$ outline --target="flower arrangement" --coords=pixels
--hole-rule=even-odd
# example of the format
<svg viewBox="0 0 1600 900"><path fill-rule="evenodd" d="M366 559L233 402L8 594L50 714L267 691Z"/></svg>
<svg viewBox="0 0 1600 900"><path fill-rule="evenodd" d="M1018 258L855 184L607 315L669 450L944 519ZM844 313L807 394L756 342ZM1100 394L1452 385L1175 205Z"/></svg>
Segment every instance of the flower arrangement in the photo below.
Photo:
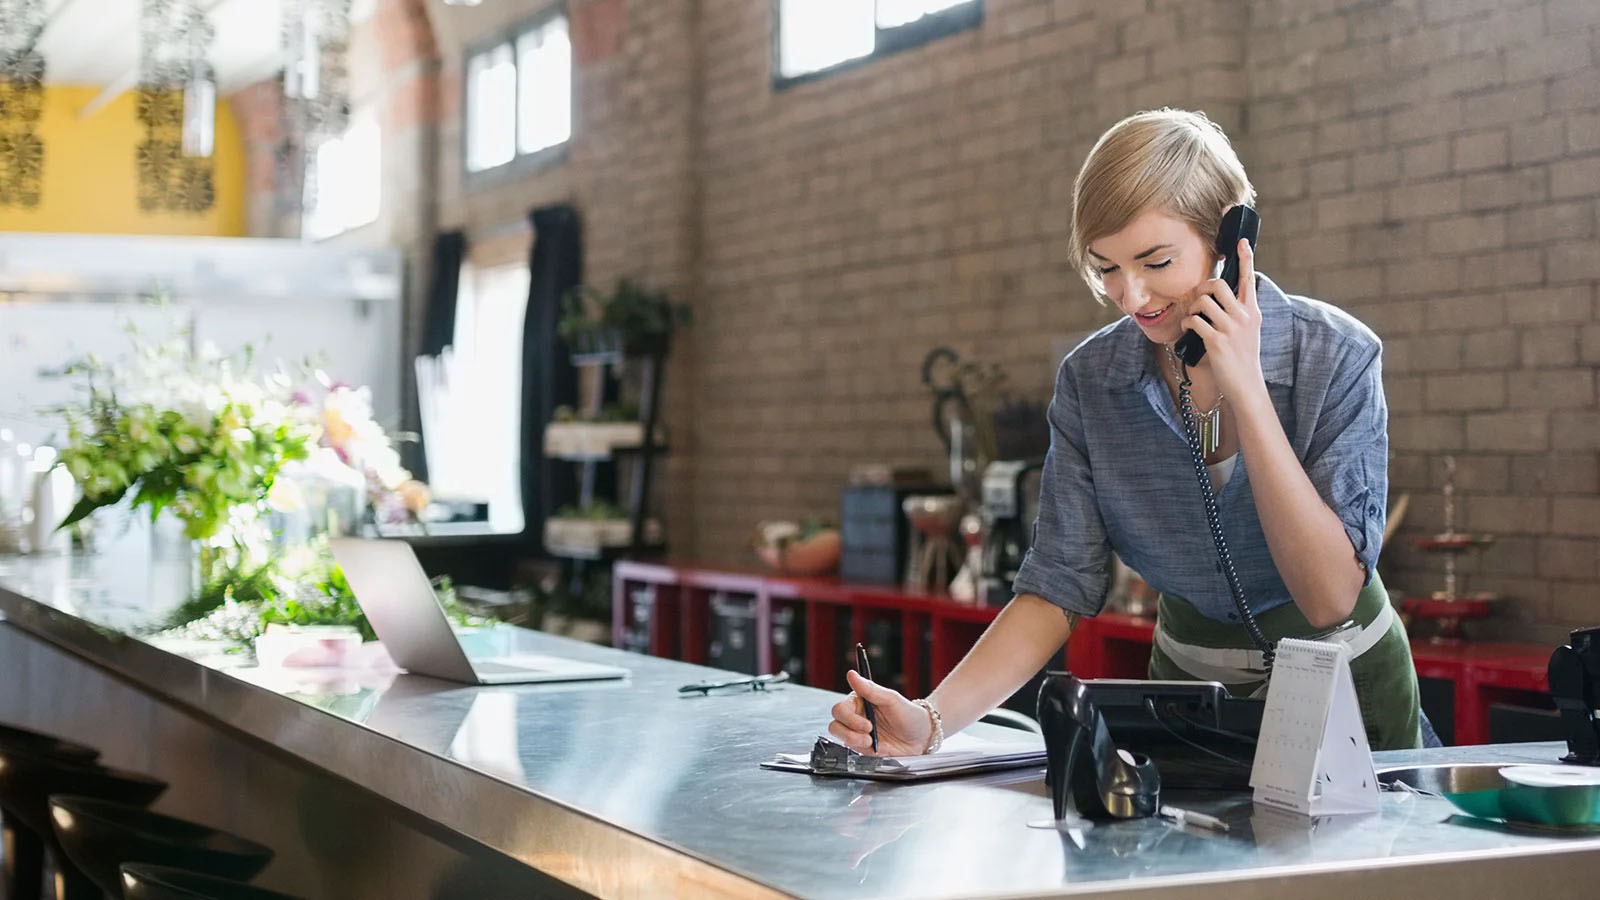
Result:
<svg viewBox="0 0 1600 900"><path fill-rule="evenodd" d="M239 364L208 347L198 354L187 353L183 335L161 344L135 344L134 364L114 370L94 359L68 365L64 373L86 375L87 395L83 403L58 409L67 421L68 442L59 459L78 482L83 496L61 525L75 524L97 509L115 504L132 491L131 506L148 509L152 519L168 509L183 523L186 536L203 542L217 537L240 511L260 508L285 464L306 458L315 433L287 407L288 380L280 375L262 380L242 375Z"/></svg>
<svg viewBox="0 0 1600 900"><path fill-rule="evenodd" d="M267 514L305 505L303 485L320 480L355 487L381 522L416 518L430 501L426 486L412 478L372 413L370 389L337 383L318 370L297 381L281 369L263 377L253 372L253 353L228 358L209 346L190 352L191 335L181 330L164 341L148 342L132 334L133 356L113 367L94 359L72 363L62 373L85 378L85 399L53 411L65 417L68 439L59 459L78 482L83 496L60 526L66 527L127 498L132 508L148 510L152 522L165 511L182 522L184 535L198 544L201 573L196 595L180 605L161 627L186 636L249 641L271 624L353 624L370 640L371 630L321 536L287 549L267 547ZM449 592L445 606L459 622L467 618Z"/></svg>
<svg viewBox="0 0 1600 900"><path fill-rule="evenodd" d="M269 624L302 625L353 625L365 640L374 640L374 633L342 572L332 558L325 539L319 538L294 550L264 568L242 573L224 598L210 598L203 595L183 604L153 629L162 636L246 644L263 634ZM458 625L480 625L488 621L473 614L461 603L449 578L434 579L434 589L449 618Z"/></svg>
<svg viewBox="0 0 1600 900"><path fill-rule="evenodd" d="M310 467L313 472L330 480L345 480L354 473L378 521L388 523L417 521L431 500L429 489L404 468L386 432L373 417L370 388L336 382L320 370L291 395L294 410L316 427L318 436ZM292 508L298 501L287 484L286 491L273 498L274 508Z"/></svg>

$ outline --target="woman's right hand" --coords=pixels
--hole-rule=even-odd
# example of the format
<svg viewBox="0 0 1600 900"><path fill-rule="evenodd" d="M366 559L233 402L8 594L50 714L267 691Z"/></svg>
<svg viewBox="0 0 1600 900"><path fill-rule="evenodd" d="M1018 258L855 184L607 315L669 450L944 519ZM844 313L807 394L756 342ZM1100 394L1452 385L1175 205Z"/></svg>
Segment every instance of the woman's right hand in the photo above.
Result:
<svg viewBox="0 0 1600 900"><path fill-rule="evenodd" d="M913 703L898 692L869 680L852 670L846 674L853 693L834 705L828 731L832 739L859 753L882 756L910 756L922 754L930 742L933 727L928 712L922 707ZM873 751L871 736L872 725L863 713L862 697L874 705L878 734L878 750Z"/></svg>

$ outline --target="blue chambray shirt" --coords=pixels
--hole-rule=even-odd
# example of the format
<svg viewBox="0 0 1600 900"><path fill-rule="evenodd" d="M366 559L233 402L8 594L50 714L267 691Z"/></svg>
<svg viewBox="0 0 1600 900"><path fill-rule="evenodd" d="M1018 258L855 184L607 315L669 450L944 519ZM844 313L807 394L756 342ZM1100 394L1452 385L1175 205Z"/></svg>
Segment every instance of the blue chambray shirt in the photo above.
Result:
<svg viewBox="0 0 1600 900"><path fill-rule="evenodd" d="M1126 317L1084 340L1061 363L1048 416L1052 439L1043 470L1034 539L1015 580L1014 592L1036 594L1072 613L1093 617L1104 607L1112 550L1161 593L1186 599L1212 620L1238 621L1205 518L1202 498L1176 406L1158 370L1152 342ZM1268 391L1291 446L1321 497L1338 516L1370 578L1382 543L1387 492L1387 408L1381 382L1381 342L1371 330L1347 313L1317 300L1284 294L1270 279L1257 273L1257 296L1262 315L1261 364ZM1223 529L1247 602L1258 613L1292 601L1272 558L1255 508L1247 459L1242 456L1218 498Z"/></svg>

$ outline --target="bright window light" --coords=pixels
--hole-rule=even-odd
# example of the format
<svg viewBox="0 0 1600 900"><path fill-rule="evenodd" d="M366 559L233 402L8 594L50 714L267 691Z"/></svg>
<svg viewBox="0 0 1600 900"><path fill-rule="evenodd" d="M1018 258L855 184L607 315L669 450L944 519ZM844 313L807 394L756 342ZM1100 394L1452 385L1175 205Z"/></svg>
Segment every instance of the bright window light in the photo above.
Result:
<svg viewBox="0 0 1600 900"><path fill-rule="evenodd" d="M889 28L911 23L927 15L957 6L973 2L973 0L876 0L876 22L879 28Z"/></svg>
<svg viewBox="0 0 1600 900"><path fill-rule="evenodd" d="M466 163L470 171L481 171L510 162L516 153L516 105L517 73L511 45L506 42L469 59L467 71L468 93Z"/></svg>
<svg viewBox="0 0 1600 900"><path fill-rule="evenodd" d="M351 116L347 130L340 136L325 140L317 145L312 169L311 196L303 226L304 233L311 239L322 239L371 223L378 218L381 201L381 134L376 114L370 109L358 111Z"/></svg>
<svg viewBox="0 0 1600 900"><path fill-rule="evenodd" d="M517 148L519 153L528 154L566 142L571 135L572 55L566 17L559 17L522 35L517 41L518 115Z"/></svg>
<svg viewBox="0 0 1600 900"><path fill-rule="evenodd" d="M828 68L846 61L870 55L876 46L873 0L782 0L779 13L780 73L786 78Z"/></svg>
<svg viewBox="0 0 1600 900"><path fill-rule="evenodd" d="M419 385L425 409L424 425L430 484L439 496L488 501L491 528L498 532L514 532L523 529L521 497L522 343L530 277L525 263L481 269L466 263L461 269L453 343L436 361L422 367L435 375Z"/></svg>

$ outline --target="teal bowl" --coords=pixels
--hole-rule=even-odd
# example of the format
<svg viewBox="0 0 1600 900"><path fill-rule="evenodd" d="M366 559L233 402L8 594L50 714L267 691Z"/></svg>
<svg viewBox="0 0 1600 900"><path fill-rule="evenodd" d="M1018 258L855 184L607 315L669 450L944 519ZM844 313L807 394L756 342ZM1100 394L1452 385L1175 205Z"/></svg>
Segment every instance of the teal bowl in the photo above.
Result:
<svg viewBox="0 0 1600 900"><path fill-rule="evenodd" d="M1505 819L1561 827L1600 827L1600 769L1576 766L1517 766L1503 768L1499 774L1508 782L1500 801Z"/></svg>
<svg viewBox="0 0 1600 900"><path fill-rule="evenodd" d="M1382 783L1401 782L1420 791L1439 795L1463 812L1476 817L1523 824L1584 829L1600 827L1600 770L1576 766L1533 766L1496 763L1421 766L1386 770L1377 774Z"/></svg>

